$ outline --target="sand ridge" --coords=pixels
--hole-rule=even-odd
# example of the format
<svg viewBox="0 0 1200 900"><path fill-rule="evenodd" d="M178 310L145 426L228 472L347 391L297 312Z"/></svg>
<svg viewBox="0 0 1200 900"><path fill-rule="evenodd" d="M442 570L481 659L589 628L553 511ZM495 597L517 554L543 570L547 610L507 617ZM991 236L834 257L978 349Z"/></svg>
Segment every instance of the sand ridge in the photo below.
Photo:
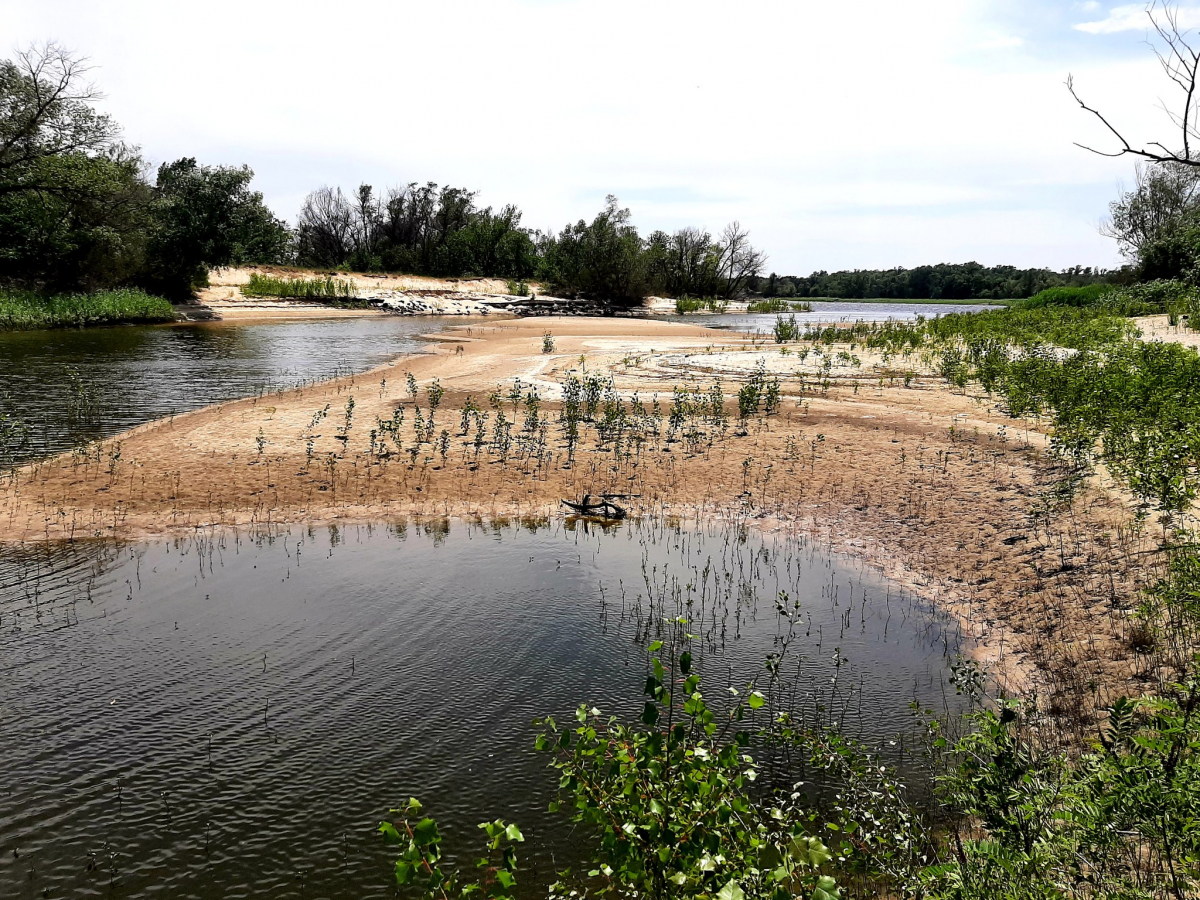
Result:
<svg viewBox="0 0 1200 900"><path fill-rule="evenodd" d="M1146 676L1129 650L1127 609L1143 579L1139 541L1120 497L1093 484L1067 509L1055 511L1046 500L1061 474L1041 450L1046 440L1033 423L1012 421L990 399L952 390L926 371L904 385L900 370L861 353L859 363L832 369L828 391L801 384L778 347L729 332L645 319L541 318L501 321L475 319L431 337L425 350L359 375L208 408L138 428L83 453L66 454L24 468L0 484L0 539L8 541L138 537L209 527L441 516L560 516L560 499L607 491L626 495L633 514L726 518L758 527L814 535L831 550L856 555L956 616L981 657L1019 687L1035 687L1060 706ZM558 416L564 378L610 376L614 393L660 407L665 422L675 388L708 390L717 376L723 381L730 426L694 442L666 438L605 440L586 426L571 463ZM738 434L736 392L762 360L782 374L783 402L778 414L750 419L745 434ZM542 398L541 430L521 435L525 405L505 399L516 378ZM415 443L416 405L428 414L428 387L436 381L444 389L431 442ZM472 427L459 434L467 403L489 414L488 441L479 447ZM514 449L501 454L491 444L491 430L500 412L513 423ZM378 432L403 407L403 450ZM545 333L552 334L554 352L542 352Z"/></svg>

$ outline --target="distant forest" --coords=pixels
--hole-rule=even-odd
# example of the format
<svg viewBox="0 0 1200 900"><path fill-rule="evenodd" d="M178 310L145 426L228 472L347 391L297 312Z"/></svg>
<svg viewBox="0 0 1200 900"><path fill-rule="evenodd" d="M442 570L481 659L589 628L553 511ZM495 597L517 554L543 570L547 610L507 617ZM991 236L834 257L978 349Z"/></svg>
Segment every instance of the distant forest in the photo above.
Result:
<svg viewBox="0 0 1200 900"><path fill-rule="evenodd" d="M975 300L1027 298L1047 288L1080 286L1121 281L1130 277L1127 271L1077 266L1057 272L1047 269L1019 269L1012 266L984 266L974 261L960 264L943 264L885 270L819 271L807 276L778 276L774 273L750 279L749 291L768 297L940 300Z"/></svg>
<svg viewBox="0 0 1200 900"><path fill-rule="evenodd" d="M365 183L348 192L336 187L319 187L308 195L294 224L279 219L251 186L253 173L248 166L210 166L186 157L151 169L135 147L124 142L119 124L97 110L98 94L82 61L50 43L0 61L0 289L23 289L41 293L138 287L166 297L185 297L206 283L210 268L253 263L299 265L327 269L506 278L518 285L536 278L552 293L631 301L653 294L677 298L731 298L745 295L909 299L972 299L1025 298L1047 287L1086 285L1118 276L1079 266L1062 272L964 263L882 271L818 272L806 277L764 275L767 255L749 242L749 231L735 221L714 233L698 226L641 234L613 195L597 214L546 232L524 227L518 206L482 207L475 192L462 187L414 182L381 191ZM1151 262L1156 277L1194 265L1193 232L1170 231L1171 241L1145 242L1141 201L1129 208L1141 231L1122 240ZM1178 178L1171 189L1191 196L1191 182Z"/></svg>

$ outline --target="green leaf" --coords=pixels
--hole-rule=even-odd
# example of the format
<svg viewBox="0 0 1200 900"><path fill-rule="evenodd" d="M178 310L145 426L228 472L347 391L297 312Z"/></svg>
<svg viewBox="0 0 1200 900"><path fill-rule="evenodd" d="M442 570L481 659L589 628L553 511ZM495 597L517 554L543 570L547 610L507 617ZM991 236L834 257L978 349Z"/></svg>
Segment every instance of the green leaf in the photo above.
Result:
<svg viewBox="0 0 1200 900"><path fill-rule="evenodd" d="M509 824L505 831L506 838L511 841L524 842L524 837L516 824Z"/></svg>
<svg viewBox="0 0 1200 900"><path fill-rule="evenodd" d="M401 839L399 832L391 822L381 822L378 829L384 836L387 841L399 843Z"/></svg>
<svg viewBox="0 0 1200 900"><path fill-rule="evenodd" d="M415 798L410 798L407 805L408 812L417 813L422 809L422 804Z"/></svg>
<svg viewBox="0 0 1200 900"><path fill-rule="evenodd" d="M656 640L649 645L648 652L653 653L659 651L663 646L663 641Z"/></svg>
<svg viewBox="0 0 1200 900"><path fill-rule="evenodd" d="M395 876L396 880L399 885L407 885L411 880L413 870L413 866L406 862L398 859L395 864Z"/></svg>
<svg viewBox="0 0 1200 900"><path fill-rule="evenodd" d="M748 704L751 709L760 709L766 702L764 695L757 691L750 692L748 699Z"/></svg>
<svg viewBox="0 0 1200 900"><path fill-rule="evenodd" d="M745 894L738 884L732 879L717 893L717 900L744 900Z"/></svg>
<svg viewBox="0 0 1200 900"><path fill-rule="evenodd" d="M691 669L692 659L691 653L686 651L681 654L679 662L680 664L680 669L683 675L688 675Z"/></svg>
<svg viewBox="0 0 1200 900"><path fill-rule="evenodd" d="M653 727L659 719L659 712L656 705L651 702L645 702L644 709L641 717L641 721L648 726Z"/></svg>
<svg viewBox="0 0 1200 900"><path fill-rule="evenodd" d="M495 875L496 880L502 884L506 888L510 888L516 884L516 879L510 872L503 870L498 870Z"/></svg>
<svg viewBox="0 0 1200 900"><path fill-rule="evenodd" d="M427 845L440 842L440 838L435 821L431 818L427 817L419 821L413 828L413 840L419 845Z"/></svg>
<svg viewBox="0 0 1200 900"><path fill-rule="evenodd" d="M828 876L821 876L819 879L812 896L812 900L839 900L840 896L839 890L833 878Z"/></svg>

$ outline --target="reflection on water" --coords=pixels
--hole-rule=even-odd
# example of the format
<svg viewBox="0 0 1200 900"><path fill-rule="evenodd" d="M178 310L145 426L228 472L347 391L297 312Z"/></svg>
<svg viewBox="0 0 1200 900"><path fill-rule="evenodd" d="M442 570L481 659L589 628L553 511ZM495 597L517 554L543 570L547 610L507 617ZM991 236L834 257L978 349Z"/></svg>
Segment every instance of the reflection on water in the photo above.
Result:
<svg viewBox="0 0 1200 900"><path fill-rule="evenodd" d="M279 322L237 323L199 323L171 326L141 326L0 333L0 410L19 416L32 430L27 457L64 450L90 439L105 437L143 423L218 402L364 370L420 348L419 335L440 330L447 322L440 318L373 317Z"/></svg>
<svg viewBox="0 0 1200 900"><path fill-rule="evenodd" d="M631 523L606 533L558 525L483 525L454 521L248 534L230 532L130 545L5 547L0 560L0 897L162 895L174 898L391 896L389 856L372 828L413 794L442 822L451 857L470 860L478 849L475 822L500 816L520 823L526 836L522 882L529 896L584 852L564 820L545 811L557 780L532 745L536 715L565 716L582 700L618 714L636 716L645 675L645 647L668 618L684 613L700 639L693 649L710 696L760 674L781 633L773 602L781 590L803 601L804 623L784 665L796 685L796 708L809 719L842 721L849 732L875 743L908 729L910 700L943 709L947 659L958 643L953 628L867 570L804 544L714 527L700 531L653 522Z"/></svg>
<svg viewBox="0 0 1200 900"><path fill-rule="evenodd" d="M799 324L901 321L912 321L920 317L930 318L947 314L975 312L1003 307L983 304L949 304L811 301L811 312L783 312L784 317L794 315ZM670 316L670 320L710 327L757 333L771 333L777 319L777 313L728 313L724 314L696 314Z"/></svg>

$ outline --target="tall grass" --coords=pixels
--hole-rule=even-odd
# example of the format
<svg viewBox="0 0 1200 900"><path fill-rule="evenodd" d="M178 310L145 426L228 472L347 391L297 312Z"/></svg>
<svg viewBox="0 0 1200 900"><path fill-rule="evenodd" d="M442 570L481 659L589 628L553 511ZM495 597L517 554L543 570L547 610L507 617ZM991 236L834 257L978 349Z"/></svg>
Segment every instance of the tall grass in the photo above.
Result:
<svg viewBox="0 0 1200 900"><path fill-rule="evenodd" d="M87 293L44 295L28 291L0 290L0 330L23 330L122 323L142 323L172 321L175 316L171 302L136 289L128 288Z"/></svg>
<svg viewBox="0 0 1200 900"><path fill-rule="evenodd" d="M298 278L281 278L251 273L249 283L241 287L242 295L249 297L272 297L308 300L348 300L357 298L358 294L356 286L351 281L338 279L329 276L314 279Z"/></svg>
<svg viewBox="0 0 1200 900"><path fill-rule="evenodd" d="M801 312L810 312L812 308L811 304L805 301L791 301L780 298L767 298L750 302L747 307L747 311L753 313L780 313L792 311Z"/></svg>
<svg viewBox="0 0 1200 900"><path fill-rule="evenodd" d="M700 312L725 313L727 306L726 302L715 298L693 298L687 296L676 299L675 304L676 314L684 314Z"/></svg>

